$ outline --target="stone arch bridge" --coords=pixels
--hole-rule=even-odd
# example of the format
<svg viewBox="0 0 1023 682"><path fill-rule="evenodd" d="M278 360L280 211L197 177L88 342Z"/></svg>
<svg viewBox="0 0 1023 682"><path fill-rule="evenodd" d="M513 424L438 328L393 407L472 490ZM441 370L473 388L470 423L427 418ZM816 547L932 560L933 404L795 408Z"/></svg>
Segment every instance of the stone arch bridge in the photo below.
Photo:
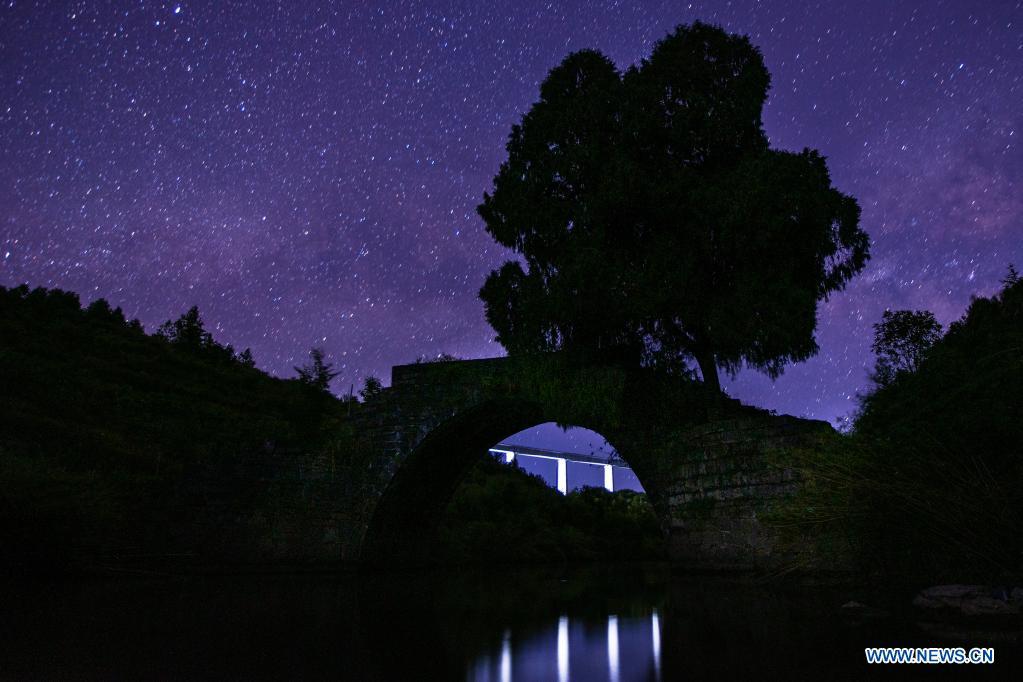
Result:
<svg viewBox="0 0 1023 682"><path fill-rule="evenodd" d="M370 562L419 561L429 556L435 526L464 473L487 449L515 432L548 421L594 429L606 438L639 477L662 524L670 558L677 564L689 569L744 570L768 569L780 564L789 550L782 551L774 533L761 520L778 498L791 494L798 484L792 470L778 465L776 453L785 449L814 447L832 429L824 422L779 416L706 391L700 383L639 370L571 366L555 356L529 359L503 358L394 366L391 386L365 403L352 418L359 450L370 458L360 491L345 494L359 503L325 516L323 551L343 559Z"/></svg>

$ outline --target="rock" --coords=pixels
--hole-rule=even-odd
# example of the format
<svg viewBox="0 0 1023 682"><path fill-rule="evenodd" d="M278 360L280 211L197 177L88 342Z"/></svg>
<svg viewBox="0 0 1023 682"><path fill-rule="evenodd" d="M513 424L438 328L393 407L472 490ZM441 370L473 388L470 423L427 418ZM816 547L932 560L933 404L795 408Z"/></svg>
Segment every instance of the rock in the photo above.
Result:
<svg viewBox="0 0 1023 682"><path fill-rule="evenodd" d="M925 597L921 594L918 594L913 601L913 605L922 608L934 609L943 608L949 606L944 601Z"/></svg>
<svg viewBox="0 0 1023 682"><path fill-rule="evenodd" d="M982 596L989 596L990 590L984 586L976 585L969 585L954 584L934 586L923 590L914 598L913 605L922 608L936 609L945 608L960 609L963 601Z"/></svg>
<svg viewBox="0 0 1023 682"><path fill-rule="evenodd" d="M918 622L917 626L925 633L942 639L977 642L983 642L987 645L1000 643L1017 644L1023 643L1023 630L988 629L982 630L961 624L944 622Z"/></svg>
<svg viewBox="0 0 1023 682"><path fill-rule="evenodd" d="M888 615L886 611L872 607L856 601L849 601L841 606L840 611L845 615L855 618L865 618L884 617Z"/></svg>
<svg viewBox="0 0 1023 682"><path fill-rule="evenodd" d="M990 589L984 586L978 585L972 585L953 584L949 585L944 585L934 586L921 591L920 596L931 599L939 599L937 600L950 599L956 600L966 597L989 594Z"/></svg>
<svg viewBox="0 0 1023 682"><path fill-rule="evenodd" d="M1019 614L1019 608L1008 603L1008 602L988 596L979 596L962 600L960 608L964 615L994 615Z"/></svg>
<svg viewBox="0 0 1023 682"><path fill-rule="evenodd" d="M1018 594L1019 588L1014 589L1011 596L1005 589L995 590L989 587L977 585L956 585L935 586L921 591L914 599L913 604L920 608L937 609L946 608L960 611L964 615L1008 615L1020 613L1021 603L1014 598L1022 595Z"/></svg>

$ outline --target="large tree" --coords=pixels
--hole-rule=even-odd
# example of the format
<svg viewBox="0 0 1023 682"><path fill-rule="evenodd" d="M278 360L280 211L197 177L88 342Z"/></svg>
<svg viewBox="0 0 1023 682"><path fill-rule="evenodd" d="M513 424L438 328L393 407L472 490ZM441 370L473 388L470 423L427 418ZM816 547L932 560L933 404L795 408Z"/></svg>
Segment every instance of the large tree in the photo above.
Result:
<svg viewBox="0 0 1023 682"><path fill-rule="evenodd" d="M548 74L537 101L512 130L507 145L508 156L478 210L493 238L522 256L490 274L480 293L497 338L511 354L560 350L592 358L651 364L678 372L696 362L706 383L719 391L718 368L734 373L743 363L776 377L787 362L804 360L815 353L816 304L841 288L867 263L869 238L859 227L859 208L854 199L833 188L824 158L815 151L789 152L770 149L760 118L770 79L760 53L747 39L698 22L678 29L656 45L651 56L622 74L599 51L574 52Z"/></svg>

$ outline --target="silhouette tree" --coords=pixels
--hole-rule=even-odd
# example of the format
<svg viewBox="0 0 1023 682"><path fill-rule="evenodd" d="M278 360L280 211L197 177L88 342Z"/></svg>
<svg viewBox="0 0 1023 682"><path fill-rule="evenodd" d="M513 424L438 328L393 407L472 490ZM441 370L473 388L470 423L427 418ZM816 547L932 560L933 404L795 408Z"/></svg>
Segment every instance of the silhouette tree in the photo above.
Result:
<svg viewBox="0 0 1023 682"><path fill-rule="evenodd" d="M206 329L197 306L193 306L175 321L168 320L158 328L157 335L165 339L173 346L186 352L203 355L208 359L223 363L235 361L248 366L254 366L250 351L247 350L237 356L232 345L218 343Z"/></svg>
<svg viewBox="0 0 1023 682"><path fill-rule="evenodd" d="M237 357L238 362L243 366L250 368L255 368L255 361L250 348L245 348Z"/></svg>
<svg viewBox="0 0 1023 682"><path fill-rule="evenodd" d="M158 329L157 334L176 346L197 351L212 347L215 343L211 334L205 330L204 324L197 306L192 306L189 310L173 322L169 320L162 324Z"/></svg>
<svg viewBox="0 0 1023 682"><path fill-rule="evenodd" d="M548 74L538 100L511 131L505 160L478 210L494 240L522 255L490 274L480 292L489 322L511 355L558 350L583 357L655 366L683 373L695 359L706 384L719 391L718 368L733 373L745 364L776 377L788 363L815 355L816 306L862 270L868 258L868 237L860 228L857 201L833 188L824 158L817 151L787 152L770 149L760 118L770 79L759 51L745 38L702 23L679 27L656 45L651 56L622 74L599 51L574 52Z"/></svg>
<svg viewBox="0 0 1023 682"><path fill-rule="evenodd" d="M1020 282L1020 274L1013 263L1009 263L1007 269L1007 273L1005 277L1000 280L1000 281L1004 288L1009 288Z"/></svg>
<svg viewBox="0 0 1023 682"><path fill-rule="evenodd" d="M115 324L125 324L125 320L122 309L119 307L111 309L108 302L104 298L99 298L94 301L84 310L87 317L97 320L103 320Z"/></svg>
<svg viewBox="0 0 1023 682"><path fill-rule="evenodd" d="M882 321L874 325L875 334L872 349L877 356L874 370L871 378L879 386L886 386L893 382L900 373L915 372L928 350L941 339L942 328L931 312L903 310L895 311L886 310L883 314Z"/></svg>
<svg viewBox="0 0 1023 682"><path fill-rule="evenodd" d="M329 390L330 382L340 373L333 370L333 364L325 362L325 354L321 348L312 348L309 353L311 361L305 365L294 367L300 381L314 388L325 392Z"/></svg>
<svg viewBox="0 0 1023 682"><path fill-rule="evenodd" d="M364 381L364 385L359 394L364 401L367 401L378 395L382 390L382 383L380 379L374 376L367 376Z"/></svg>

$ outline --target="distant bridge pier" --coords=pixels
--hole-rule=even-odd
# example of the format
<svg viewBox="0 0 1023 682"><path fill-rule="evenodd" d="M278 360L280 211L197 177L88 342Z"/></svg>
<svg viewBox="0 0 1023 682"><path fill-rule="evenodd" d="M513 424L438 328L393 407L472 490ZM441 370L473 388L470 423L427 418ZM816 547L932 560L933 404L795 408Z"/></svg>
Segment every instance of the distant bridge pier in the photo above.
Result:
<svg viewBox="0 0 1023 682"><path fill-rule="evenodd" d="M511 464L522 457L551 460L555 461L557 466L556 487L560 493L567 494L568 490L567 473L567 463L572 462L600 466L603 470L603 487L610 492L614 492L614 468L630 469L629 467L616 465L609 462L604 458L576 453L554 451L531 447L506 444L499 447L490 448L489 452L495 456L501 457L506 464Z"/></svg>

